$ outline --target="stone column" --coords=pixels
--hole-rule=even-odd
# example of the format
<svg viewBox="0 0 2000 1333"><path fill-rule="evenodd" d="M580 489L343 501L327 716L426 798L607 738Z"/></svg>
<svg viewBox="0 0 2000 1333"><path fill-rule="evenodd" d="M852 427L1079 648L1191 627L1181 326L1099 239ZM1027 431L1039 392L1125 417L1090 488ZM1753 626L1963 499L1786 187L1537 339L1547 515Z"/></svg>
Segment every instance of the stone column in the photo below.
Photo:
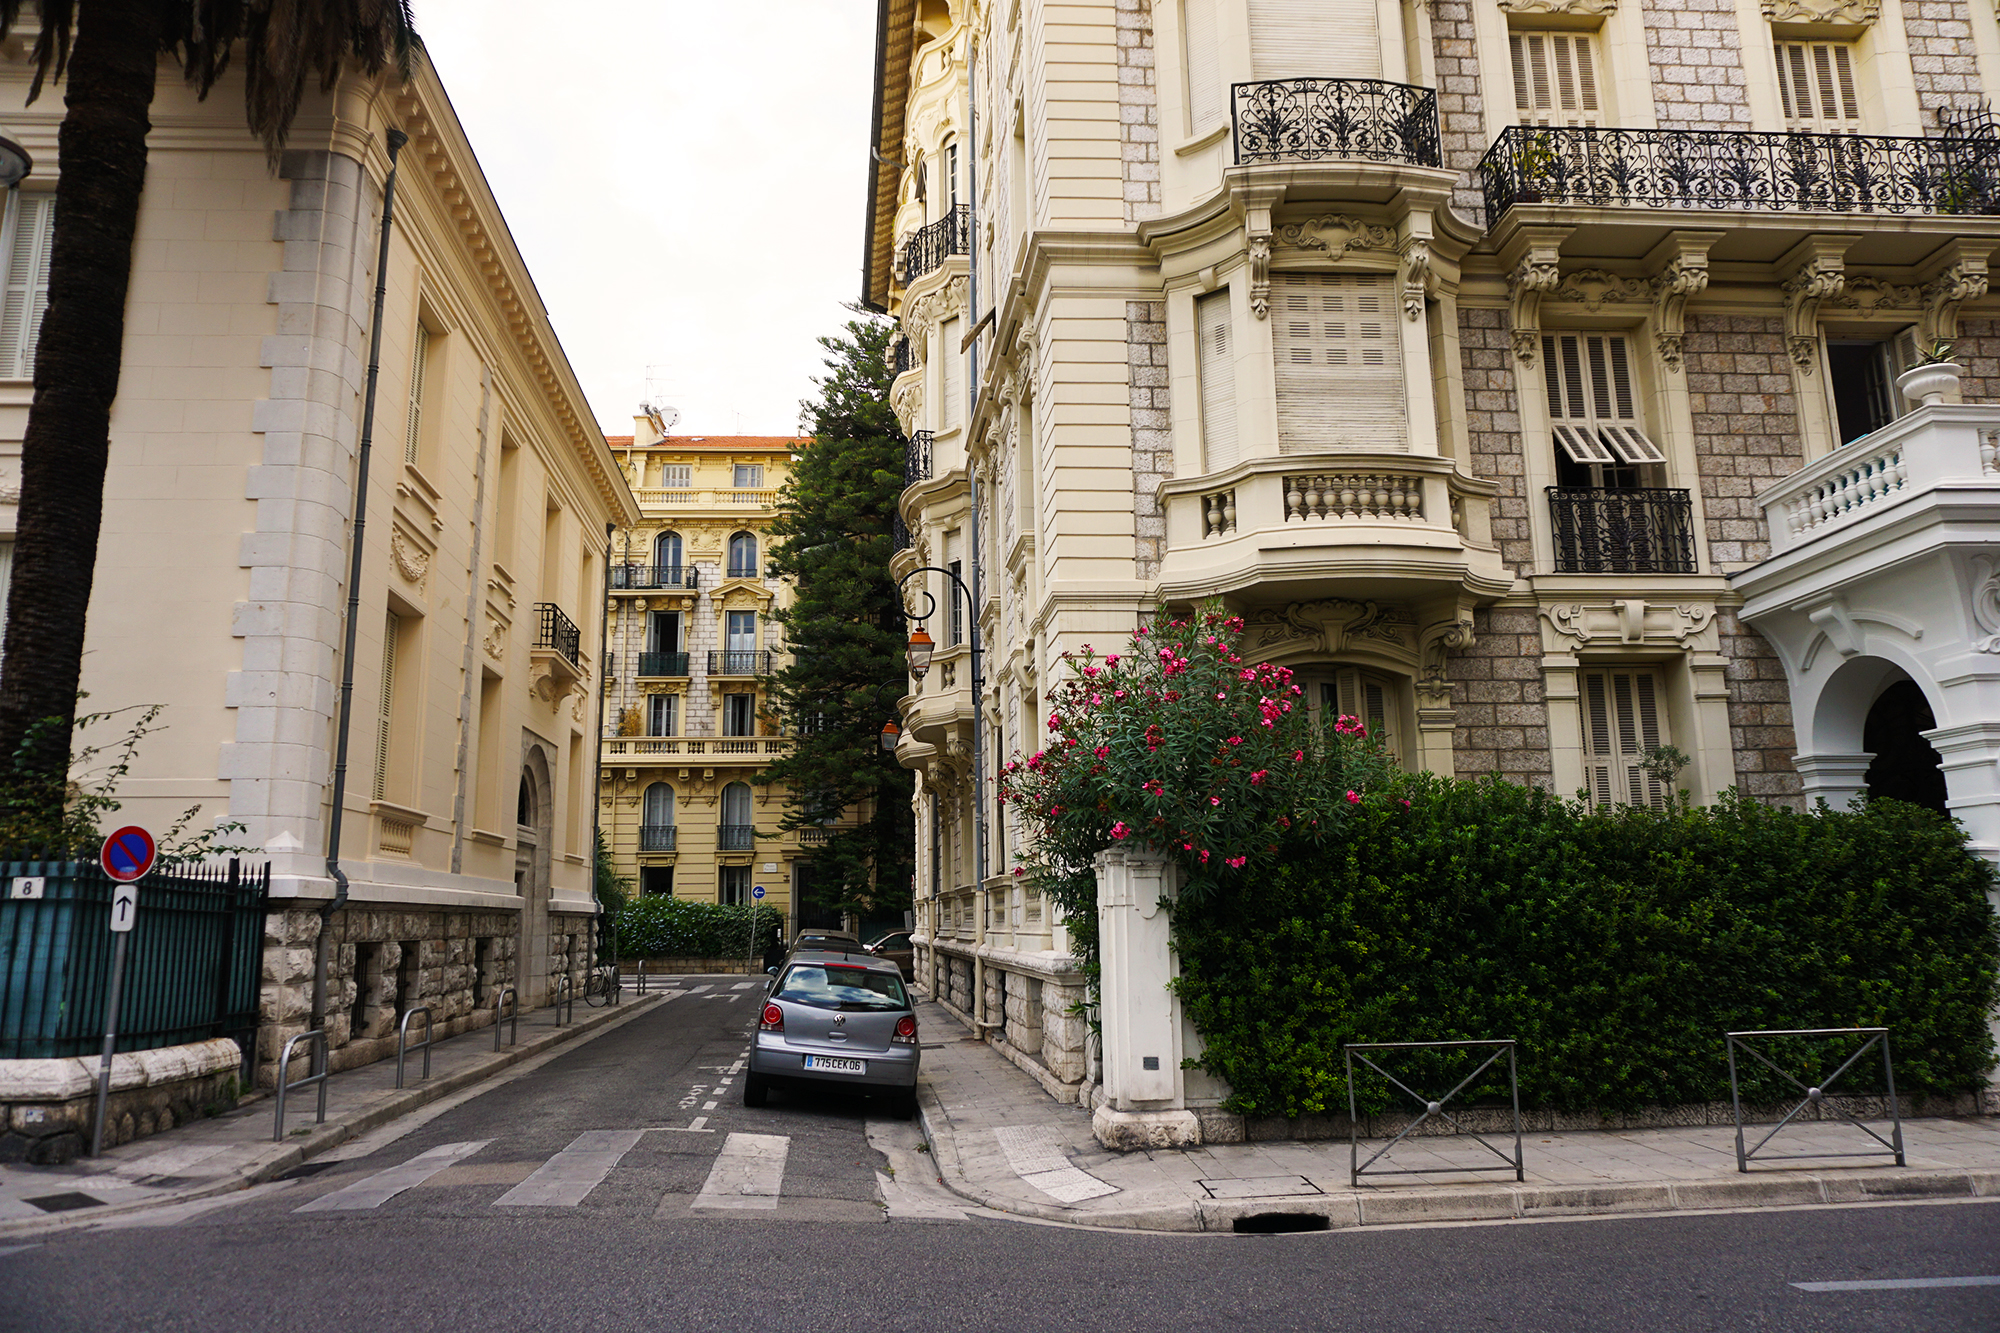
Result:
<svg viewBox="0 0 2000 1333"><path fill-rule="evenodd" d="M1111 850L1098 855L1095 865L1099 922L1103 1101L1093 1114L1093 1131L1101 1143L1116 1150L1194 1145L1200 1142L1199 1120L1186 1107L1181 1064L1181 1004L1168 988L1178 969L1171 947L1169 904L1177 889L1177 867L1166 857L1147 851Z"/></svg>
<svg viewBox="0 0 2000 1333"><path fill-rule="evenodd" d="M1943 727L1921 733L1938 752L1947 787L1947 809L1964 824L1970 849L1990 862L2000 862L2000 765L2000 723L1979 721L1957 726Z"/></svg>
<svg viewBox="0 0 2000 1333"><path fill-rule="evenodd" d="M1794 755L1793 764L1801 776L1804 801L1809 809L1817 799L1823 799L1833 811L1846 811L1851 803L1866 793L1865 774L1874 757L1873 753Z"/></svg>

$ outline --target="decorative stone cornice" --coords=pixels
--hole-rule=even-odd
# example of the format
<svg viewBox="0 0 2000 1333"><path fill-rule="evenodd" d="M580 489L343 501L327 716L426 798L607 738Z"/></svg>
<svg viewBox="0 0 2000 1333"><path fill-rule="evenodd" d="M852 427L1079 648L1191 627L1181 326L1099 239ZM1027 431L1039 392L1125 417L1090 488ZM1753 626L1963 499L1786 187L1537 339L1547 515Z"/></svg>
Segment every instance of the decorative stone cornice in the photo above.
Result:
<svg viewBox="0 0 2000 1333"><path fill-rule="evenodd" d="M1882 311L1917 311L1923 307L1923 288L1916 284L1899 284L1866 275L1850 275L1845 277L1841 290L1821 302L1823 308L1854 310L1866 315Z"/></svg>
<svg viewBox="0 0 2000 1333"><path fill-rule="evenodd" d="M1651 298L1651 285L1642 279L1626 277L1601 269L1585 268L1561 275L1559 283L1546 298L1581 305L1590 313L1597 313L1607 304L1643 303Z"/></svg>
<svg viewBox="0 0 2000 1333"><path fill-rule="evenodd" d="M1921 289L1922 317L1919 322L1919 339L1926 344L1938 340L1950 341L1958 337L1958 312L1963 302L1985 297L1989 286L1988 260L1983 248L1976 248L1961 241L1946 247L1941 266Z"/></svg>
<svg viewBox="0 0 2000 1333"><path fill-rule="evenodd" d="M1282 609L1269 608L1252 613L1245 628L1251 645L1261 653L1298 646L1319 654L1340 654L1356 641L1364 639L1409 653L1413 646L1415 620L1407 608L1335 598L1289 604Z"/></svg>
<svg viewBox="0 0 2000 1333"><path fill-rule="evenodd" d="M1541 607L1541 615L1549 624L1544 644L1552 651L1569 651L1593 642L1635 646L1648 644L1686 647L1705 632L1714 621L1715 609L1711 604L1653 604L1641 599L1625 599L1600 603L1563 603Z"/></svg>
<svg viewBox="0 0 2000 1333"><path fill-rule="evenodd" d="M1422 239L1410 239L1403 250L1403 301L1406 317L1413 322L1423 317L1425 303L1434 281L1431 269L1431 252L1428 242Z"/></svg>
<svg viewBox="0 0 2000 1333"><path fill-rule="evenodd" d="M1329 260L1337 261L1351 251L1376 250L1393 250L1396 246L1396 233L1391 227L1366 221L1347 214L1328 214L1279 227L1276 234L1279 244L1288 248L1321 252Z"/></svg>
<svg viewBox="0 0 2000 1333"><path fill-rule="evenodd" d="M1585 17L1599 17L1611 15L1617 11L1617 0L1498 0L1497 7L1504 13L1528 15L1555 15Z"/></svg>
<svg viewBox="0 0 2000 1333"><path fill-rule="evenodd" d="M1450 683L1448 677L1448 658L1452 652L1465 650L1475 642L1474 623L1469 609L1462 607L1453 618L1432 623L1423 629L1419 638L1419 658L1416 688L1419 709L1444 709L1450 707Z"/></svg>
<svg viewBox="0 0 2000 1333"><path fill-rule="evenodd" d="M1764 0L1760 7L1765 18L1772 23L1803 23L1863 27L1876 23L1880 16L1880 0Z"/></svg>
<svg viewBox="0 0 2000 1333"><path fill-rule="evenodd" d="M1551 227L1523 227L1508 243L1499 257L1507 274L1513 356L1524 365L1532 366L1537 355L1540 336L1539 309L1544 296L1561 286L1560 246L1574 228L1559 226Z"/></svg>

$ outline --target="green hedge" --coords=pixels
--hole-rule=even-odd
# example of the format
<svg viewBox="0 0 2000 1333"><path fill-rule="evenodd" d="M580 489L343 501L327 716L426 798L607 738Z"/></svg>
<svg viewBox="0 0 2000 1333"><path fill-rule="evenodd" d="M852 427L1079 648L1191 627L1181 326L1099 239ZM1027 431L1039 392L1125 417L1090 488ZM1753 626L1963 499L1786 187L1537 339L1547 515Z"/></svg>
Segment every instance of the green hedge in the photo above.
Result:
<svg viewBox="0 0 2000 1333"><path fill-rule="evenodd" d="M624 957L682 957L727 958L761 954L767 943L783 929L783 915L773 908L726 905L660 896L644 896L628 901L614 916L620 954ZM755 948L751 947L753 909L758 915Z"/></svg>
<svg viewBox="0 0 2000 1333"><path fill-rule="evenodd" d="M1966 850L1958 827L1913 806L1882 800L1859 812L1802 814L1730 797L1711 808L1597 811L1496 780L1475 783L1422 777L1370 795L1331 844L1294 850L1257 888L1181 903L1174 916L1183 998L1207 1048L1200 1065L1230 1083L1232 1111L1294 1117L1344 1109L1343 1042L1516 1038L1524 1106L1618 1110L1726 1100L1725 1030L1889 1026L1899 1093L1948 1094L1979 1088L1995 1057L1986 1017L1996 999L1996 929L1986 864ZM1400 1057L1416 1078L1457 1080L1442 1059ZM1835 1089L1864 1093L1879 1086L1879 1064L1853 1069ZM1780 1051L1780 1063L1807 1074L1814 1056L1802 1041ZM1745 1096L1768 1101L1782 1091L1773 1078L1750 1078ZM1371 1075L1364 1109L1394 1105ZM1473 1093L1504 1096L1504 1082L1487 1081Z"/></svg>

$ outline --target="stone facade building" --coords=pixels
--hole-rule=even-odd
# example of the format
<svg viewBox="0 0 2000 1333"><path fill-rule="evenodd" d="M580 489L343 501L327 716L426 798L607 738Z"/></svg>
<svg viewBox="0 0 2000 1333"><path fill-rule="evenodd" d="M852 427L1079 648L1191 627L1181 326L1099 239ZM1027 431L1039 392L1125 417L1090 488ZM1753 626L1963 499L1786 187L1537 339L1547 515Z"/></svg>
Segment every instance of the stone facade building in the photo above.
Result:
<svg viewBox="0 0 2000 1333"><path fill-rule="evenodd" d="M442 1033L489 1020L500 987L516 986L523 1006L542 1004L555 978L584 967L595 908L590 865L600 631L608 528L640 517L437 77L421 60L409 84L349 75L305 104L275 169L244 124L240 73L199 102L170 63L162 67L137 237L83 679L93 709L164 703L163 731L147 741L119 794L128 820L162 830L191 805L201 826L226 819L244 827L223 838L274 869L258 1056L265 1079L282 1041L306 1027L321 922L332 932L326 1023L336 1068L392 1053L399 1014L426 1004ZM38 167L5 201L6 312L0 319L0 541L13 527L33 369L34 317L46 279L61 95L22 108L31 71L18 36L0 58L10 99L6 130L29 148ZM358 611L351 751L340 861L351 887L344 906L322 918L335 892L326 861L355 475L390 128L409 134L397 180Z"/></svg>
<svg viewBox="0 0 2000 1333"><path fill-rule="evenodd" d="M902 506L912 541L902 565L961 568L974 591L985 693L972 698L971 642L952 640L907 706L904 762L918 770L920 973L991 1040L1058 1090L1131 1115L1212 1105L1219 1090L1100 1065L1061 1021L1080 990L1061 925L1007 874L1017 842L981 777L1034 739L1061 652L1117 642L1154 609L1218 596L1246 619L1256 654L1295 669L1315 708L1361 715L1406 766L1651 804L1664 795L1640 763L1666 744L1688 757L1678 782L1703 802L1728 788L1790 805L1885 790L1951 811L1984 855L2000 858L1999 364L1987 270L2000 241L2000 144L1983 109L2000 91L2000 23L1990 5L1910 0L1075 0L883 0L863 299L898 318L907 349L892 401L920 442ZM1157 900L1118 872L1099 932ZM1963 369L1920 392L1911 368L1942 339Z"/></svg>

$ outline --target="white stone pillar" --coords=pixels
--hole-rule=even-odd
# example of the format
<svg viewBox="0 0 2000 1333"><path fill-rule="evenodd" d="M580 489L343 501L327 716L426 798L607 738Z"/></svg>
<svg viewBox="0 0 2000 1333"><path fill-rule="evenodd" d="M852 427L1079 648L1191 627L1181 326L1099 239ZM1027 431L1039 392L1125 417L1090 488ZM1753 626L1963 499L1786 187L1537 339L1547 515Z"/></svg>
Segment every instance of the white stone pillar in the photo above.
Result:
<svg viewBox="0 0 2000 1333"><path fill-rule="evenodd" d="M1939 728L1921 733L1938 753L1947 788L1947 808L1965 827L1970 849L1990 862L2000 861L2000 723L1980 721L1957 726Z"/></svg>
<svg viewBox="0 0 2000 1333"><path fill-rule="evenodd" d="M1865 774L1874 757L1872 753L1795 755L1792 762L1801 776L1804 801L1809 809L1816 800L1824 799L1831 810L1842 812L1866 792Z"/></svg>
<svg viewBox="0 0 2000 1333"><path fill-rule="evenodd" d="M1181 1005L1168 988L1178 969L1171 947L1169 904L1177 891L1177 867L1167 857L1148 851L1118 849L1098 854L1095 865L1099 926L1103 1101L1093 1115L1093 1133L1107 1147L1120 1150L1199 1144L1199 1120L1186 1107L1182 1074Z"/></svg>

